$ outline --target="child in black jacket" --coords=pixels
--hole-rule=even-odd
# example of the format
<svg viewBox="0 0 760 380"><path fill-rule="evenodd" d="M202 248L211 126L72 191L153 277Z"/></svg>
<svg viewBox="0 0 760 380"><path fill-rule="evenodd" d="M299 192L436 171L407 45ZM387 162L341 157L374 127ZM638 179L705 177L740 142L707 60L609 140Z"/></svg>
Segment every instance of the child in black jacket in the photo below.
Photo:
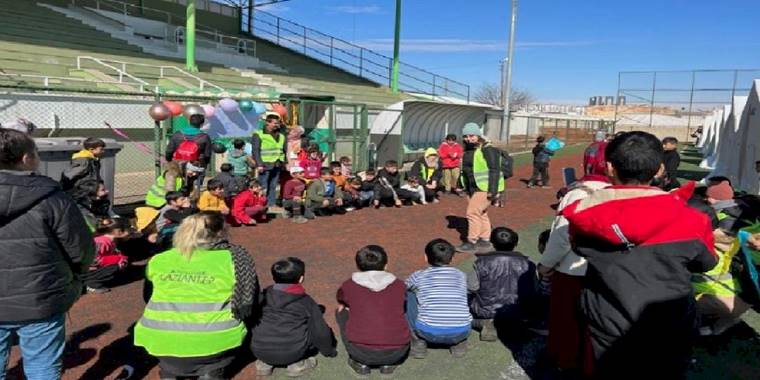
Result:
<svg viewBox="0 0 760 380"><path fill-rule="evenodd" d="M335 338L332 331L323 318L324 308L307 295L302 284L304 279L305 265L299 258L289 257L275 263L271 270L275 284L264 290L264 298L261 318L252 331L252 350L257 359L256 363L257 375L262 376L271 375L275 366L286 366L287 375L291 377L301 376L317 366L316 356L318 352L327 357L333 357L337 355Z"/></svg>

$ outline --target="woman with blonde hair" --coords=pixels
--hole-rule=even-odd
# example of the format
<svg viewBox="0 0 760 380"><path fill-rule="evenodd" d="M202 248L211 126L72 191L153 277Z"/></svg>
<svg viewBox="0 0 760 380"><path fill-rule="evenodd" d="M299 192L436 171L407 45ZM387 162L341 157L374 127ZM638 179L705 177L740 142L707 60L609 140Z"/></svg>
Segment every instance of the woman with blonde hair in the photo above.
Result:
<svg viewBox="0 0 760 380"><path fill-rule="evenodd" d="M258 297L259 286L252 258L244 248L228 243L223 215L212 212L203 212L186 218L179 227L174 237L174 248L154 256L147 265L144 295L147 303L143 316L137 323L135 329L135 345L144 347L149 353L159 359L160 379L174 379L178 377L198 377L203 380L224 379L225 370L233 360L247 333L245 322L252 314L254 302Z"/></svg>

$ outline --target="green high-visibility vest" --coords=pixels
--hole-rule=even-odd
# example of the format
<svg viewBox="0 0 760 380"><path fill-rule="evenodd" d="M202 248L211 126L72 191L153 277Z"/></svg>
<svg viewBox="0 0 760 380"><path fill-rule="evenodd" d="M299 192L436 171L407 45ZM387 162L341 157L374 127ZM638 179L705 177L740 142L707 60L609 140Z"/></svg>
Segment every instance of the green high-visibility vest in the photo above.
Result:
<svg viewBox="0 0 760 380"><path fill-rule="evenodd" d="M715 251L718 256L718 262L713 269L703 274L696 274L692 275L691 280L694 291L697 296L704 294L719 296L736 296L741 289L740 284L735 280L730 272L731 261L733 256L736 252L736 247L733 247L725 252L716 249Z"/></svg>
<svg viewBox="0 0 760 380"><path fill-rule="evenodd" d="M473 161L473 174L475 179L476 185L480 191L489 192L489 169L485 158L481 148L477 148L474 154ZM504 178L500 173L499 177L498 188L497 192L502 192L504 189Z"/></svg>
<svg viewBox="0 0 760 380"><path fill-rule="evenodd" d="M231 252L227 250L196 250L189 260L174 248L155 256L150 260L146 272L146 278L153 284L153 292L142 317L135 326L135 345L144 347L152 356L196 357L213 355L240 346L246 334L246 329L243 323L233 317L230 302L235 284L234 269Z"/></svg>
<svg viewBox="0 0 760 380"><path fill-rule="evenodd" d="M263 129L256 132L261 142L260 151L261 158L264 163L273 163L278 161L285 162L285 155L283 149L286 138L281 135L279 141L276 141L271 134L264 133Z"/></svg>
<svg viewBox="0 0 760 380"><path fill-rule="evenodd" d="M151 187L146 195L145 200L146 205L157 208L163 207L166 203L165 176L164 178L165 173L155 179L157 180L155 182ZM176 177L175 182L174 191L178 191L182 188L183 184L182 178Z"/></svg>

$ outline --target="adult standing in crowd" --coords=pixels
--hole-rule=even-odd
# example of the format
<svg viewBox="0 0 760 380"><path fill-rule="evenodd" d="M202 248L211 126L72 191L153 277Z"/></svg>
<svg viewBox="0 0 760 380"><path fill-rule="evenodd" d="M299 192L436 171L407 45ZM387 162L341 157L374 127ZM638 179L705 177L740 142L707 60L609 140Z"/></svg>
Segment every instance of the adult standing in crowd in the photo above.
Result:
<svg viewBox="0 0 760 380"><path fill-rule="evenodd" d="M462 130L463 138L465 145L465 151L462 161L462 174L464 189L467 193L469 198L466 214L468 223L468 230L467 241L458 247L457 251L467 253L474 253L478 251L489 251L494 248L490 242L491 225L488 213L488 207L497 200L499 195L504 189L505 182L501 172L500 162L501 158L501 152L490 144L484 137L480 126L474 123L467 123Z"/></svg>
<svg viewBox="0 0 760 380"><path fill-rule="evenodd" d="M462 192L459 184L460 168L462 157L464 153L462 146L457 141L457 136L453 134L446 135L445 142L442 142L438 149L438 153L441 161L441 165L443 173L442 178L442 182L445 192L455 192L458 194Z"/></svg>
<svg viewBox="0 0 760 380"><path fill-rule="evenodd" d="M40 164L34 140L23 132L0 128L0 270L3 284L0 288L0 331L0 378L4 378L5 365L8 361L12 335L18 336L26 379L43 380L60 379L62 372L62 358L65 342L65 314L82 293L83 287L78 275L86 273L95 253L93 238L75 202L64 193L57 182L47 177L34 174Z"/></svg>
<svg viewBox="0 0 760 380"><path fill-rule="evenodd" d="M279 182L280 173L286 161L286 136L280 133L280 117L273 113L266 116L264 128L254 133L251 140L253 157L257 164L258 180L266 191L267 199L267 205L271 211L276 207L276 201L277 195L276 188Z"/></svg>

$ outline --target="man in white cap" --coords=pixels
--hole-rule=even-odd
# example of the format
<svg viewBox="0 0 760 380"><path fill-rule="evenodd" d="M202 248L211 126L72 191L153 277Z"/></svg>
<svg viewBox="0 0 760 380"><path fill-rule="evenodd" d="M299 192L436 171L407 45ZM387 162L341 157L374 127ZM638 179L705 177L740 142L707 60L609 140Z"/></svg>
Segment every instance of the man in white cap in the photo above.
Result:
<svg viewBox="0 0 760 380"><path fill-rule="evenodd" d="M469 198L467 209L468 230L467 241L457 248L458 252L470 253L490 251L494 248L490 242L491 224L487 212L490 205L498 199L499 193L504 191L505 182L501 172L501 152L485 140L481 127L474 123L467 123L463 128L462 133L465 146L465 151L462 162L462 175L463 187Z"/></svg>

